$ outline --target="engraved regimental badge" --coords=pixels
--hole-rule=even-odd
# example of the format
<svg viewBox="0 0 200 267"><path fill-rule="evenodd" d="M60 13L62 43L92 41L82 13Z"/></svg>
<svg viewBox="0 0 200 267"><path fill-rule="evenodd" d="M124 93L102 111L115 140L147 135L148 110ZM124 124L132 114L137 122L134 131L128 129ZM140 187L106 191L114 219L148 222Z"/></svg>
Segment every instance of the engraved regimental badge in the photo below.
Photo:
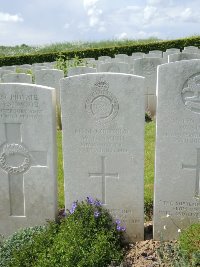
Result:
<svg viewBox="0 0 200 267"><path fill-rule="evenodd" d="M191 76L185 83L181 93L183 102L186 107L187 108L192 111L196 113L200 113L200 74L198 74Z"/></svg>
<svg viewBox="0 0 200 267"><path fill-rule="evenodd" d="M108 122L114 119L118 113L119 108L119 104L116 97L108 90L109 88L109 83L101 78L101 79L97 81L94 85L93 90L91 93L87 98L85 104L85 108L87 112L91 118L98 122Z"/></svg>

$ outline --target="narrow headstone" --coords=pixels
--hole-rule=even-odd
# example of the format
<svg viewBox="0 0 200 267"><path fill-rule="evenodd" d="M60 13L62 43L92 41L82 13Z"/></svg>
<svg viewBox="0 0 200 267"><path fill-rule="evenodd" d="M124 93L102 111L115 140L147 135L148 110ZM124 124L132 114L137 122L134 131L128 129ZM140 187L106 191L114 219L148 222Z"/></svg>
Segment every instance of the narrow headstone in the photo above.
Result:
<svg viewBox="0 0 200 267"><path fill-rule="evenodd" d="M20 228L44 224L47 219L55 219L57 211L56 176L56 141L55 100L55 92L53 88L24 84L17 84L0 84L0 179L0 235L8 236L16 231Z"/></svg>
<svg viewBox="0 0 200 267"><path fill-rule="evenodd" d="M163 52L163 59L165 63L168 63L168 56L172 54L180 53L180 49L174 48L169 48L171 49L166 49L166 52Z"/></svg>
<svg viewBox="0 0 200 267"><path fill-rule="evenodd" d="M158 240L162 239L167 240L177 239L179 232L186 228L192 223L199 222L200 214L200 138L199 130L200 120L200 60L192 60L190 61L184 61L167 64L158 67L157 109L156 124L156 157L155 170L154 215L154 239Z"/></svg>
<svg viewBox="0 0 200 267"><path fill-rule="evenodd" d="M133 60L133 70L135 75L139 75L145 77L145 107L147 111L150 111L151 115L154 116L156 112L156 93L157 73L157 66L163 64L163 59L159 58L143 58L141 59L137 59Z"/></svg>
<svg viewBox="0 0 200 267"><path fill-rule="evenodd" d="M5 83L32 83L32 76L30 74L18 73L9 73L11 74L7 74L2 77L2 82Z"/></svg>
<svg viewBox="0 0 200 267"><path fill-rule="evenodd" d="M71 77L61 80L61 100L63 131L63 142L65 185L65 204L66 210L70 208L73 201L85 199L88 196L99 199L106 208L109 209L114 218L121 220L121 224L126 226L127 230L126 235L127 240L132 242L143 239L144 226L143 194L144 148L144 78L142 77L125 74L105 73L98 73L96 74L88 74Z"/></svg>
<svg viewBox="0 0 200 267"><path fill-rule="evenodd" d="M60 104L60 80L64 77L64 73L62 70L52 69L48 69L44 70L44 69L35 72L35 84L47 86L52 87L56 89L56 102L59 107Z"/></svg>

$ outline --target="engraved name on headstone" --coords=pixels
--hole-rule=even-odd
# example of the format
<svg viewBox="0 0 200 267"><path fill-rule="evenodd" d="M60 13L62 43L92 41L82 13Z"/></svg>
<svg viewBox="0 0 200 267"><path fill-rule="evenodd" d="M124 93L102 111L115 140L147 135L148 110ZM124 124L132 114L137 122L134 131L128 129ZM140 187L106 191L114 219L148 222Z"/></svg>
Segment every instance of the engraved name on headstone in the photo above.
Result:
<svg viewBox="0 0 200 267"><path fill-rule="evenodd" d="M199 222L200 214L200 196L199 192L200 181L200 136L199 132L200 128L200 60L187 60L163 65L158 68L158 95L156 131L156 153L155 176L154 223L154 239L160 240L161 236L165 240L177 239L179 229L184 229L194 222Z"/></svg>
<svg viewBox="0 0 200 267"><path fill-rule="evenodd" d="M88 195L100 200L106 208L110 210L114 218L119 218L127 228L126 236L129 241L139 240L143 239L143 184L144 144L144 97L143 86L144 78L137 76L125 74L105 73L99 73L95 74L88 74L77 76L69 77L61 81L61 99L63 130L63 145L65 180L65 197L66 209L69 209L73 201L85 199ZM137 113L137 117L133 115Z"/></svg>
<svg viewBox="0 0 200 267"><path fill-rule="evenodd" d="M2 83L0 86L0 234L7 236L11 234L20 228L44 224L47 219L55 219L57 211L56 180L56 158L55 105L55 92L53 88L24 84L10 84Z"/></svg>

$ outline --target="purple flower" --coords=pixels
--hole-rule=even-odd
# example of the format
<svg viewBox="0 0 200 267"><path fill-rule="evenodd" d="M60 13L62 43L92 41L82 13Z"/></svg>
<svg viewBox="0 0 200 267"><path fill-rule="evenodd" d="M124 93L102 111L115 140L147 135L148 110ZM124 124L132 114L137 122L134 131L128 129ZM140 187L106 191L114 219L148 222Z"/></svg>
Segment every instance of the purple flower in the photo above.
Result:
<svg viewBox="0 0 200 267"><path fill-rule="evenodd" d="M96 207L98 207L102 205L102 203L98 200L96 200L95 203L94 203Z"/></svg>
<svg viewBox="0 0 200 267"><path fill-rule="evenodd" d="M73 214L77 206L77 203L75 202L74 201L70 210L70 214Z"/></svg>
<svg viewBox="0 0 200 267"><path fill-rule="evenodd" d="M121 226L117 225L117 229L116 227L117 231L121 231Z"/></svg>
<svg viewBox="0 0 200 267"><path fill-rule="evenodd" d="M87 203L91 205L95 203L94 202L93 198L88 196L86 199L87 199Z"/></svg>
<svg viewBox="0 0 200 267"><path fill-rule="evenodd" d="M118 219L116 221L117 226L118 225L122 222Z"/></svg>
<svg viewBox="0 0 200 267"><path fill-rule="evenodd" d="M96 218L100 216L100 212L96 211L94 213L94 217Z"/></svg>
<svg viewBox="0 0 200 267"><path fill-rule="evenodd" d="M127 229L124 227L120 227L122 226L117 225L117 229L116 227L117 231L125 231Z"/></svg>
<svg viewBox="0 0 200 267"><path fill-rule="evenodd" d="M126 231L126 227L121 227L121 231L124 231L122 232Z"/></svg>

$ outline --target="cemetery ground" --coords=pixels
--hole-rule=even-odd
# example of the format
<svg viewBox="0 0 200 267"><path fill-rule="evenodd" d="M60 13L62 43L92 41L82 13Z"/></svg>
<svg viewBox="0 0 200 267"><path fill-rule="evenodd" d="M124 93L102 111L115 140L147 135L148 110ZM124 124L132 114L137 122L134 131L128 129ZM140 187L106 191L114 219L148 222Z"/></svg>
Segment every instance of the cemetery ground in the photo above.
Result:
<svg viewBox="0 0 200 267"><path fill-rule="evenodd" d="M69 226L69 223L63 224L60 234L57 233L58 229L52 224L49 231L43 235L44 227L37 227L31 230L23 231L13 235L7 243L5 255L9 260L13 247L19 247L25 244L23 248L23 253L19 253L15 254L15 262L10 265L6 265L6 261L1 264L0 259L0 266L6 267L11 266L15 267L18 266L23 267L34 266L62 266L55 263L62 250L64 255L74 256L73 251L65 248L70 247L73 239L77 242L76 249L80 251L80 244L82 244L82 249L88 259L93 261L93 263L87 263L80 260L80 265L72 263L68 265L61 265L73 267L77 266L108 267L102 263L95 263L95 259L101 258L102 249L100 246L105 247L104 252L108 253L107 257L113 257L113 255L120 260L121 264L114 262L108 266L133 267L149 267L158 266L162 267L183 266L187 267L192 266L199 266L198 263L191 266L187 259L176 249L177 242L171 242L153 241L152 236L152 221L153 199L154 167L155 137L155 121L145 123L145 240L133 244L123 245L123 253L118 243L105 243L109 240L101 240L102 236L97 240L98 244L94 244L101 252L93 255L91 251L84 247L83 244L87 244L88 240L96 239L92 236L81 239L81 237L80 230L76 224ZM64 182L62 148L62 132L58 130L57 135L58 157L58 203L59 213L62 217L64 210L64 190L63 186ZM34 242L43 248L49 248L44 254L50 251L54 255L47 260L32 264L31 262L34 261L35 254L39 248L35 245L32 247L28 245L28 240L35 235ZM190 252L198 248L199 244L199 227L196 227L191 234L187 236L183 243ZM81 253L74 251L76 259L84 256ZM55 246L51 247L52 240L54 240ZM82 205L82 215L84 209L88 208ZM77 208L75 203L72 213ZM196 239L190 236L196 234ZM107 233L111 229L106 229ZM37 237L37 233L42 235ZM0 257L2 255L0 249ZM41 258L46 256L42 255ZM66 221L71 221L67 219Z"/></svg>

